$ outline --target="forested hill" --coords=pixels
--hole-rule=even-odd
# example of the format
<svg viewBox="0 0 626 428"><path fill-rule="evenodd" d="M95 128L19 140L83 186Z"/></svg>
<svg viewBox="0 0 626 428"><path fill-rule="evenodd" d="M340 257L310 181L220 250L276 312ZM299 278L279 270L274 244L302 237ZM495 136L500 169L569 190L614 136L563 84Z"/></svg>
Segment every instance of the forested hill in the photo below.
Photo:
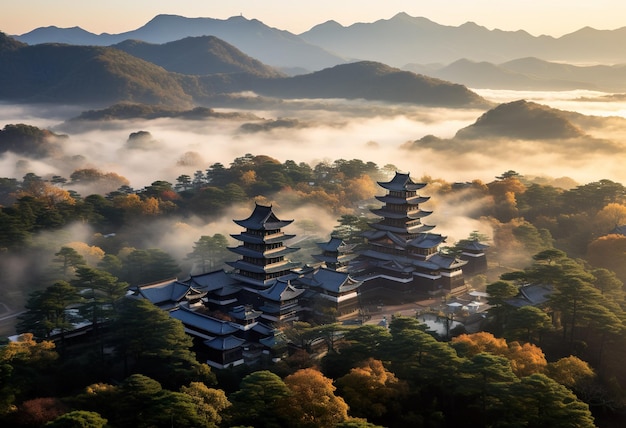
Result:
<svg viewBox="0 0 626 428"><path fill-rule="evenodd" d="M248 73L262 77L282 77L282 73L245 54L233 46L214 36L202 36L200 37L189 37L184 39L163 44L152 44L137 40L127 40L112 46L144 60L151 62L164 68L169 71L185 74L198 75L203 75L221 73Z"/></svg>
<svg viewBox="0 0 626 428"><path fill-rule="evenodd" d="M275 97L354 98L454 107L470 107L487 106L486 101L463 86L391 68L379 63L367 62L339 66L316 73L292 78L283 77L242 54L235 57L231 48L227 54L218 51L222 65L230 63L235 73L226 73L224 68L214 69L207 75L186 75L170 72L161 67L115 48L56 44L23 45L0 33L0 75L5 76L0 81L0 100L19 102L49 102L105 106L124 101L187 107L210 100L217 95L245 91L254 91ZM151 57L158 52L170 52L160 59L170 64L176 62L172 53L176 46L189 48L206 41L187 40L166 48L153 48L128 42L125 46L130 50L139 49L145 57ZM211 45L219 50L225 47L213 41ZM177 58L187 55L182 47ZM239 58L238 66L234 66L234 57Z"/></svg>
<svg viewBox="0 0 626 428"><path fill-rule="evenodd" d="M11 42L7 36L0 34L0 78L0 100L24 102L70 103L107 105L122 100L134 100L140 102L157 104L161 103L192 106L193 97L185 92L176 76L160 67L116 49L104 47L63 45L64 44L21 45Z"/></svg>
<svg viewBox="0 0 626 428"><path fill-rule="evenodd" d="M491 104L464 86L394 68L381 63L369 61L362 61L354 63L340 65L313 73L281 79L265 80L257 88L261 94L290 98L339 98L377 100L412 103L434 106L465 107L485 107Z"/></svg>
<svg viewBox="0 0 626 428"><path fill-rule="evenodd" d="M571 122L567 112L562 112L544 105L523 100L502 104L486 112L473 124L456 132L455 138L469 139L503 137L528 140L541 139L563 139L581 137L586 133Z"/></svg>

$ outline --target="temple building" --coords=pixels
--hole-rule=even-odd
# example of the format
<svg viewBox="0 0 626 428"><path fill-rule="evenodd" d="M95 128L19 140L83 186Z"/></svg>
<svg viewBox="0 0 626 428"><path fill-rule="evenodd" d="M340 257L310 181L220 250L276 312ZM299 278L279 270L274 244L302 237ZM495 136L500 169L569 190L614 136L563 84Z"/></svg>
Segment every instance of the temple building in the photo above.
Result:
<svg viewBox="0 0 626 428"><path fill-rule="evenodd" d="M287 348L280 329L294 321L327 322L329 313L333 318L359 311L359 281L355 280L340 265L348 260L340 255L339 251L351 248L331 239L328 265L304 266L286 257L299 249L285 245L285 241L296 237L281 230L294 220L280 220L269 206L256 204L249 218L233 221L244 229L241 233L231 235L240 245L228 248L240 258L227 264L234 269L228 272L221 270L191 276L183 281L172 279L153 284L140 285L131 290L133 297L147 299L181 321L187 333L193 336L197 354L203 357L211 367L221 368L257 362L264 356L273 360L279 359Z"/></svg>
<svg viewBox="0 0 626 428"><path fill-rule="evenodd" d="M230 236L243 243L237 247L228 249L243 257L235 262L227 262L236 270L231 274L235 278L258 289L266 288L273 283L275 279L292 274L290 270L301 265L290 261L284 257L298 250L298 248L291 248L284 245L284 241L294 238L296 236L283 233L282 228L291 224L294 220L279 220L273 212L272 207L256 204L253 213L245 220L235 220L235 223L245 228L245 232Z"/></svg>
<svg viewBox="0 0 626 428"><path fill-rule="evenodd" d="M462 269L468 262L440 252L438 247L445 242L447 237L431 232L435 226L424 224L421 220L427 217L433 212L421 209L419 205L428 201L429 197L421 196L417 193L427 184L414 182L408 173L396 173L391 181L377 183L388 192L375 198L384 204L371 212L381 218L370 225L372 229L363 234L367 241L367 248L359 253L359 257L351 266L351 274L356 278L363 281L361 293L369 298L381 297L389 300L406 301L418 296L454 293L466 289Z"/></svg>
<svg viewBox="0 0 626 428"><path fill-rule="evenodd" d="M334 236L327 242L317 244L323 253L312 256L318 261L310 265L291 261L288 257L299 249L286 245L296 236L282 231L294 221L278 219L271 206L256 204L250 217L233 221L244 230L231 236L241 244L228 249L240 258L227 263L233 270L221 270L194 275L183 281L175 279L135 287L130 291L134 297L147 299L182 322L187 333L193 336L197 354L203 357L209 365L218 368L255 363L264 357L276 360L282 357L287 348L281 328L295 321L318 323L333 322L341 317L352 316L361 310L365 299L407 302L426 295L449 294L465 289L463 270L468 264L476 271L485 268L484 244L474 243L461 251L466 260L439 252L439 245L445 242L446 237L432 232L433 226L421 222L432 213L419 207L430 199L417 193L426 185L413 182L408 174L397 173L391 181L379 183L388 193L377 198L384 206L371 211L381 219L371 224L371 230L364 233L367 243L361 251Z"/></svg>
<svg viewBox="0 0 626 428"><path fill-rule="evenodd" d="M333 237L327 242L317 243L317 246L322 250L322 254L314 254L313 258L324 264L328 268L337 271L347 271L349 266L349 262L357 256L353 251L356 245L354 244L347 244L341 239L337 237Z"/></svg>

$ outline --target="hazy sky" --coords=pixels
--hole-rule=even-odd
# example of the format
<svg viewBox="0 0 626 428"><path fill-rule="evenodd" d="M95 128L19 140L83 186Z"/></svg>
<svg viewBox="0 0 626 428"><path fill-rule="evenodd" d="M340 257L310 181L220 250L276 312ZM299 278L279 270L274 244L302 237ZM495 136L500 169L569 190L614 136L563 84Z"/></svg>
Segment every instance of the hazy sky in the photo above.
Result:
<svg viewBox="0 0 626 428"><path fill-rule="evenodd" d="M525 30L534 35L546 34L558 37L587 26L599 29L610 30L626 26L626 2L622 0L550 0L546 1L532 0L384 0L318 0L309 2L289 0L155 0L146 1L110 0L105 1L85 0L0 0L0 30L8 34L20 35L38 27L54 25L62 28L77 26L94 33L118 33L138 28L158 14L164 13L192 17L206 17L222 19L241 14L248 19L258 19L267 25L299 34L322 22L332 19L345 26L358 22L371 22L381 19L388 19L400 12L405 12L412 16L422 16L441 24L457 26L470 20L490 29L498 28L504 30Z"/></svg>

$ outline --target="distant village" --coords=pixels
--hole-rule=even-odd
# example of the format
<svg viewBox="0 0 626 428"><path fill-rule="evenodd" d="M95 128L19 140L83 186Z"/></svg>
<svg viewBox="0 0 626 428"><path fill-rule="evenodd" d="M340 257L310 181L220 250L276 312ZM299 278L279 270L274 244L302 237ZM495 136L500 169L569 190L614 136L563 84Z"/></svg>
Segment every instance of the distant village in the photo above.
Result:
<svg viewBox="0 0 626 428"><path fill-rule="evenodd" d="M257 362L262 358L280 360L286 351L286 340L280 329L296 320L319 324L348 320L361 323L365 308L383 304L399 304L413 302L421 298L454 295L468 291L464 277L487 271L486 246L479 241L469 241L457 254L442 253L439 248L447 238L431 231L436 227L421 221L431 213L419 207L430 199L417 193L426 184L414 182L408 173L396 173L392 180L378 183L387 193L376 198L384 205L371 211L379 218L364 235L366 247L358 251L338 237L331 236L329 241L318 243L319 253L314 255L316 263L303 265L290 260L288 256L298 250L284 244L296 236L283 232L295 220L281 220L271 206L257 204L248 218L234 221L243 230L231 236L241 244L228 249L240 257L235 262L228 262L232 271L219 270L190 276L187 280L173 279L132 287L131 296L146 299L183 323L186 332L192 336L198 346L197 354L211 366L218 369Z"/></svg>

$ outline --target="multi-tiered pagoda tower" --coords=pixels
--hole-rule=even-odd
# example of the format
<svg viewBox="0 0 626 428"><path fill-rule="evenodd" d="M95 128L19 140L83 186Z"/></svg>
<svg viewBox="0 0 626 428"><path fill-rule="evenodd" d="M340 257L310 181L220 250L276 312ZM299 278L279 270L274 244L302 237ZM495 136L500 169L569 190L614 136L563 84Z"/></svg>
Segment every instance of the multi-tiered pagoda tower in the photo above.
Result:
<svg viewBox="0 0 626 428"><path fill-rule="evenodd" d="M234 220L234 222L246 230L242 233L231 236L243 244L228 249L233 252L242 256L239 260L227 263L234 268L233 277L241 282L252 285L259 290L271 286L276 279L290 274L291 270L301 265L284 258L299 249L283 245L285 241L296 236L283 233L281 229L291 224L294 220L280 220L274 214L271 206L266 206L255 204L255 209L247 219L241 220Z"/></svg>
<svg viewBox="0 0 626 428"><path fill-rule="evenodd" d="M387 191L387 195L375 197L385 205L371 211L382 219L370 225L373 230L365 232L364 236L367 240L367 249L360 253L359 262L352 264L357 271L352 274L365 282L360 291L371 294L394 295L401 301L416 295L446 293L454 292L464 288L462 268L467 262L439 253L439 247L447 237L430 232L435 226L423 224L422 220L433 212L421 209L419 205L428 201L429 197L420 196L418 192L426 184L413 182L408 173L397 173L391 181L377 183Z"/></svg>

